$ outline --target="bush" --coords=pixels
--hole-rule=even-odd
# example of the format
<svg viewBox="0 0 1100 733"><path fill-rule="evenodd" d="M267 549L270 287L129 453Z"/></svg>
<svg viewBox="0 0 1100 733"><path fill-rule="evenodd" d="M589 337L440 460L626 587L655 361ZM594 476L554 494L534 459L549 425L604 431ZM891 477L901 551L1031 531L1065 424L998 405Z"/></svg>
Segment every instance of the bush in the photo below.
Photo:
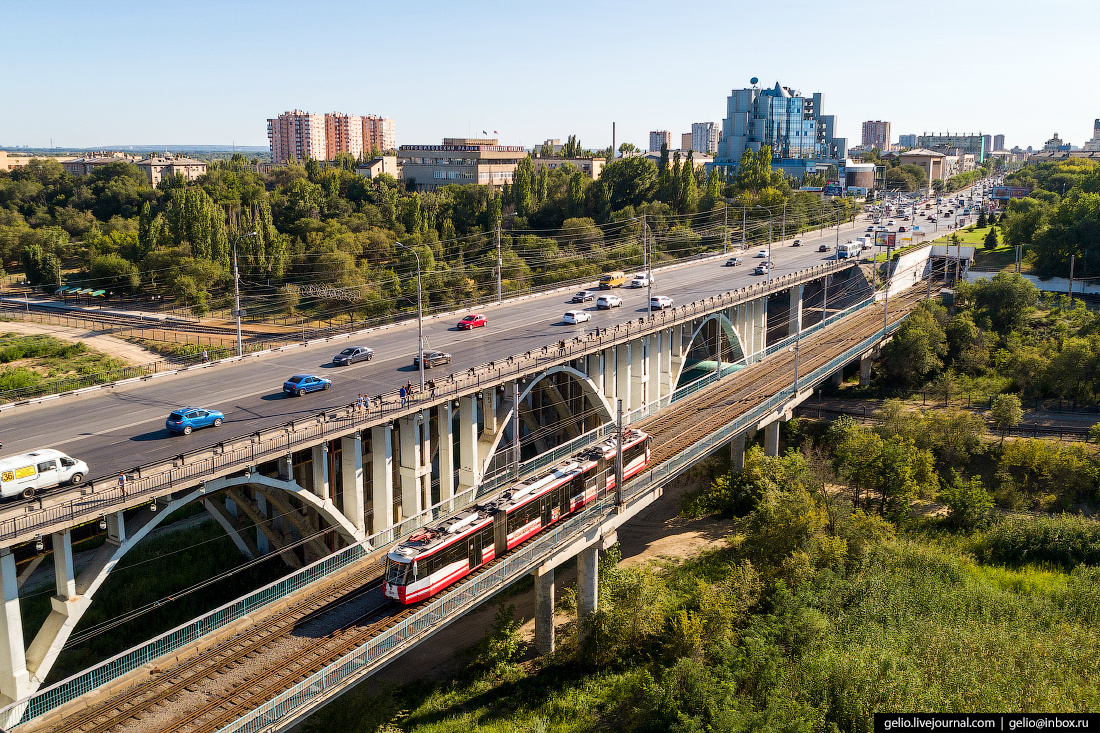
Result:
<svg viewBox="0 0 1100 733"><path fill-rule="evenodd" d="M994 526L986 535L981 544L979 553L986 562L1020 566L1028 564L1053 565L1071 568L1081 565L1100 565L1100 522L1073 515L1062 514L1050 517L1022 517L1008 519Z"/></svg>

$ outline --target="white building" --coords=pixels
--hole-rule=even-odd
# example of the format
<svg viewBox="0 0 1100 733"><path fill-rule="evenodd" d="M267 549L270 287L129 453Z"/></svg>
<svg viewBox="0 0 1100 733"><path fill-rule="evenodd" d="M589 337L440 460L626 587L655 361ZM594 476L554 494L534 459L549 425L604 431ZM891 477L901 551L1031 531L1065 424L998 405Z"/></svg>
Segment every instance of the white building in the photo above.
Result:
<svg viewBox="0 0 1100 733"><path fill-rule="evenodd" d="M712 155L717 152L718 148L720 126L715 122L692 123L691 142L691 150Z"/></svg>
<svg viewBox="0 0 1100 733"><path fill-rule="evenodd" d="M659 130L649 132L649 151L660 151L663 145L670 149L673 149L671 132L666 130Z"/></svg>

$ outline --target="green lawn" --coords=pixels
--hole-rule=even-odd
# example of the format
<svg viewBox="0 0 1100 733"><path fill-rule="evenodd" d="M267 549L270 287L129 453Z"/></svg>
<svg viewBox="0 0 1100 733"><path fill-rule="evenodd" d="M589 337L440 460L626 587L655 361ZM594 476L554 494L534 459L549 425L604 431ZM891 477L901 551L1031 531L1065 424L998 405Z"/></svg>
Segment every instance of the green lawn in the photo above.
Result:
<svg viewBox="0 0 1100 733"><path fill-rule="evenodd" d="M89 348L84 343L68 341L45 335L22 335L11 332L3 332L3 327L0 323L0 390L12 389L36 385L44 381L56 380L74 376L98 373L127 366L126 362Z"/></svg>

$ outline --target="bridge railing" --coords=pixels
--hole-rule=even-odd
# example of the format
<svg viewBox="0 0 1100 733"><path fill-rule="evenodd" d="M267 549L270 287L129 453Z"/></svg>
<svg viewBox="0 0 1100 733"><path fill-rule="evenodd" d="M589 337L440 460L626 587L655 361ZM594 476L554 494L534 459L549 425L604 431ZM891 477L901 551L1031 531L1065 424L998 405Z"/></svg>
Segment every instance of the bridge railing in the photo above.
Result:
<svg viewBox="0 0 1100 733"><path fill-rule="evenodd" d="M534 543L510 554L471 581L431 602L415 614L223 728L218 733L260 733L279 722L302 713L346 682L389 660L431 633L440 622L457 617L531 570L573 541L579 533L609 517L614 510L612 497L605 497L600 502L537 538ZM664 463L639 475L624 487L624 500L633 501L641 494L666 483L691 465L793 398L793 393L784 390ZM857 357L901 324L898 320L882 332L876 333L806 376L806 385L826 379L840 367Z"/></svg>

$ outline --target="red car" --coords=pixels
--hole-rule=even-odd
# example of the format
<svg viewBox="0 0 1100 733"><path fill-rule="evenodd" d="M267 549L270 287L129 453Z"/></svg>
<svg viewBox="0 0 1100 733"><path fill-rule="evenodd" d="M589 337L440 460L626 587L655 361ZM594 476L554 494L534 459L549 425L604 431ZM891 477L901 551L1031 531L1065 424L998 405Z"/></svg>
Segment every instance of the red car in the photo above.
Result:
<svg viewBox="0 0 1100 733"><path fill-rule="evenodd" d="M467 316L457 323L457 328L460 330L466 330L487 325L487 319L485 315L479 314L472 314Z"/></svg>

